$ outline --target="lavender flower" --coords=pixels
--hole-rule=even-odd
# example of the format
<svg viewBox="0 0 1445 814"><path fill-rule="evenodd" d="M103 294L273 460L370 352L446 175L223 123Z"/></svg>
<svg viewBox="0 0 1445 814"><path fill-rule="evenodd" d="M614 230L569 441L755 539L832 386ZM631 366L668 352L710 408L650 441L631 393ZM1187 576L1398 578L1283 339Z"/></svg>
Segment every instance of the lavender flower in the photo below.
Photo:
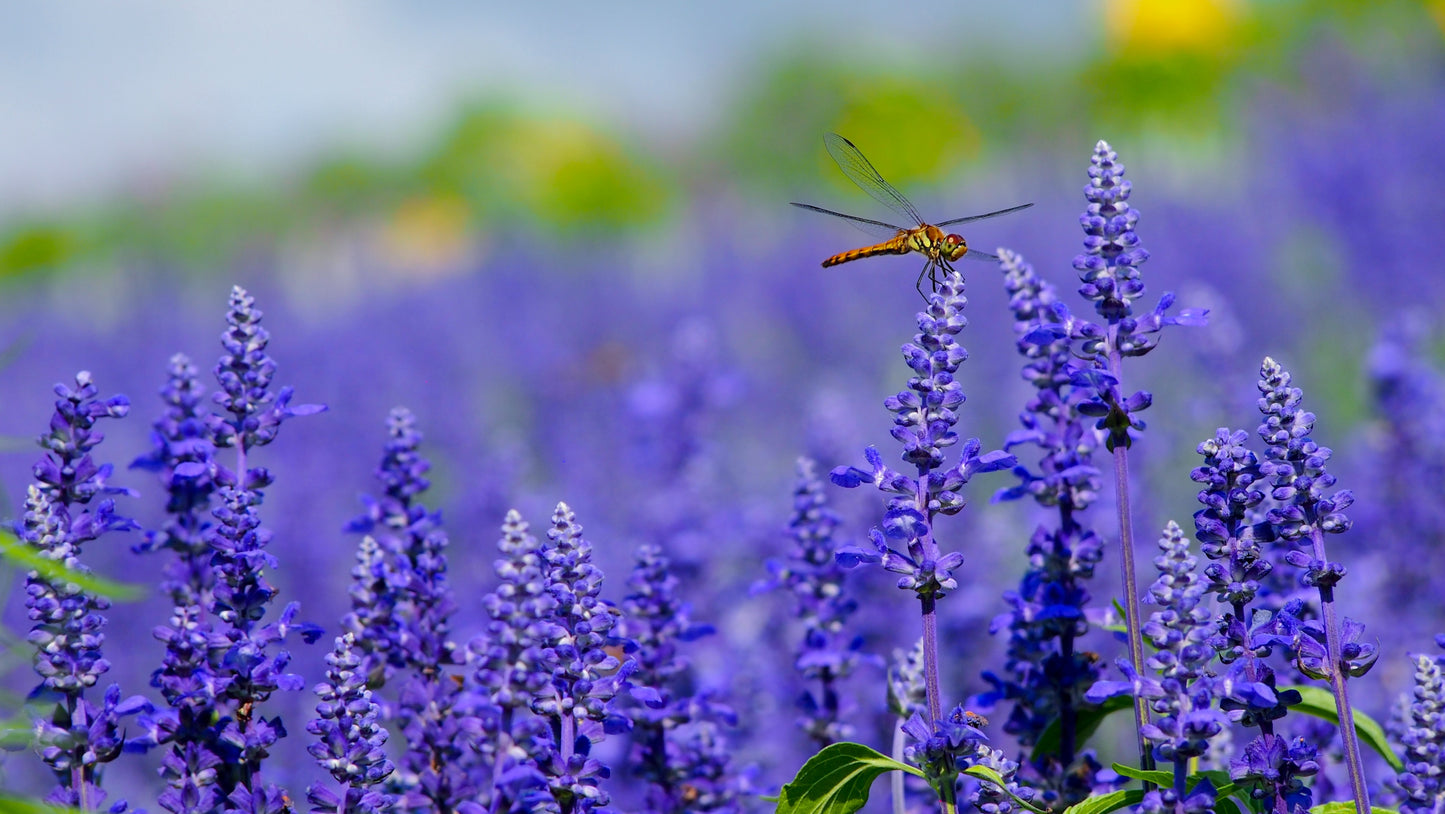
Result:
<svg viewBox="0 0 1445 814"><path fill-rule="evenodd" d="M246 466L246 455L249 450L272 443L282 423L289 418L315 414L326 410L324 405L304 405L289 407L294 389L284 386L277 394L270 391L277 365L266 352L270 334L259 324L263 313L255 307L254 298L238 285L231 292L227 316L228 330L221 335L225 352L214 370L222 390L214 394L213 401L231 416L212 415L207 417L207 425L217 447L238 449L238 466L228 477L223 466L221 481L229 486L239 484L252 488L263 488L269 481L263 470L249 471ZM245 480L237 480L236 474L244 476Z"/></svg>
<svg viewBox="0 0 1445 814"><path fill-rule="evenodd" d="M984 673L993 690L979 697L980 703L1014 702L1003 730L1016 736L1023 747L1033 746L1049 722L1058 718L1061 742L1056 753L1038 753L1027 770L1032 782L1047 789L1045 803L1057 803L1065 781L1074 787L1063 803L1073 804L1089 793L1093 781L1069 769L1077 758L1077 708L1082 692L1099 677L1098 658L1074 645L1088 630L1084 609L1091 598L1083 582L1092 578L1104 546L1095 532L1081 524L1080 515L1098 498L1099 474L1091 459L1098 436L1084 425L1079 408L1092 392L1073 383L1073 361L1068 335L1045 329L1054 322L1055 291L1016 253L1003 249L1001 257L1019 351L1026 359L1022 377L1037 389L1019 417L1023 428L1008 437L1005 450L1032 443L1042 450L1037 474L1022 465L1013 468L1021 483L996 494L995 500L1012 500L1028 495L1057 513L1058 523L1036 527L1026 551L1030 562L1017 590L1004 594L1011 611L994 619L989 632L1010 631L1004 674Z"/></svg>
<svg viewBox="0 0 1445 814"><path fill-rule="evenodd" d="M1405 798L1399 805L1403 814L1435 814L1445 800L1445 656L1415 656L1413 697L1408 710L1406 725L1400 739L1405 748L1405 771L1398 776L1397 782ZM1445 648L1445 636L1439 636L1436 642Z"/></svg>
<svg viewBox="0 0 1445 814"><path fill-rule="evenodd" d="M1267 446L1267 462L1260 471L1272 480L1272 496L1279 505L1266 516L1276 535L1284 541L1309 544L1309 551L1291 550L1284 559L1303 571L1302 583L1318 588L1323 624L1316 637L1307 626L1298 626L1292 641L1301 669L1330 683L1336 703L1354 800L1361 814L1368 812L1369 800L1345 677L1363 675L1373 665L1376 653L1354 641L1361 629L1347 620L1342 628L1334 601L1334 588L1347 571L1341 563L1326 560L1324 535L1345 532L1351 524L1344 512L1354 501L1348 489L1326 494L1336 479L1324 469L1332 453L1309 438L1315 416L1299 408L1303 392L1290 385L1290 377L1277 362L1267 357L1261 367L1259 408L1264 417L1258 431Z"/></svg>
<svg viewBox="0 0 1445 814"><path fill-rule="evenodd" d="M1073 262L1082 283L1078 293L1091 302L1106 324L1099 325L1071 316L1062 304L1054 306L1055 329L1079 343L1079 353L1093 362L1088 366L1076 366L1070 383L1093 391L1091 400L1078 404L1079 413L1097 418L1096 428L1105 432L1105 447L1113 454L1129 658L1135 672L1143 672L1145 655L1137 621L1142 618L1134 559L1134 539L1130 504L1127 450L1133 442L1132 433L1145 428L1137 415L1152 404L1152 395L1144 390L1125 396L1122 385L1122 358L1144 355L1158 345L1160 331L1169 324L1204 324L1204 312L1185 311L1176 317L1167 315L1175 297L1165 292L1153 312L1136 318L1132 304L1145 291L1138 267L1150 257L1134 231L1139 213L1127 203L1132 188L1115 151L1103 140L1095 148L1084 193L1089 203L1081 219L1085 250ZM1144 769L1153 765L1141 733L1138 747ZM1142 705L1135 704L1136 727L1142 731L1145 715Z"/></svg>
<svg viewBox="0 0 1445 814"><path fill-rule="evenodd" d="M875 550L841 549L837 557L844 566L870 561L901 575L897 587L915 592L922 605L930 721L941 716L937 668L936 601L958 586L952 572L964 562L960 552L943 553L933 533L934 516L958 514L965 502L960 491L974 474L1008 468L1015 463L1014 457L998 450L979 455L982 443L976 438L965 441L958 464L941 472L946 448L958 442L956 409L966 399L953 375L968 355L955 338L965 325L963 278L954 271L945 278L939 291L930 297L927 309L918 315L919 332L902 349L906 363L917 375L909 379L908 388L884 402L895 415L892 435L904 445L903 459L917 467L917 478L885 467L877 450L869 446L865 453L873 471L841 466L831 472L833 483L850 489L869 481L892 496L888 502L881 533L876 528L869 533Z"/></svg>
<svg viewBox="0 0 1445 814"><path fill-rule="evenodd" d="M74 388L57 384L55 408L49 431L38 440L47 453L32 469L37 482L29 486L21 536L42 558L65 568L62 572L31 570L26 577L26 610L32 626L27 639L36 648L34 666L42 681L30 696L40 714L35 723L35 745L58 783L46 802L96 811L107 795L97 784L100 766L114 760L128 744L121 730L121 718L150 709L149 702L138 696L121 700L119 685L108 686L98 707L84 696L111 667L102 652L109 599L90 593L62 575L67 571L82 575L90 571L80 560L84 545L108 532L135 529L131 521L114 513L114 500L103 495L130 493L105 484L113 468L95 462L90 453L105 437L95 426L99 418L120 418L128 413L129 403L122 395L102 400L88 371L76 375ZM123 801L112 810L125 810Z"/></svg>
<svg viewBox="0 0 1445 814"><path fill-rule="evenodd" d="M315 783L308 789L307 797L315 812L333 811L337 814L374 814L390 809L393 799L375 788L395 770L383 748L387 740L387 731L379 722L379 706L372 701L353 633L348 632L336 639L333 652L328 654L326 680L316 686L315 691L321 700L316 709L318 717L308 722L307 731L318 738L307 750L341 787L339 795L323 784Z"/></svg>
<svg viewBox="0 0 1445 814"><path fill-rule="evenodd" d="M264 499L260 490L272 482L270 471L247 467L247 450L273 441L281 423L290 417L318 413L326 408L317 404L289 408L290 389L274 397L269 389L276 365L266 353L268 337L252 298L237 286L232 292L222 344L226 351L215 369L222 390L212 396L232 417L205 416L205 426L216 446L237 448L236 466L233 471L212 458L208 466L197 460L176 465L176 477L199 477L209 474L218 486L219 504L211 511L215 522L202 533L210 548L213 574L208 611L215 622L208 635L206 671L198 677L193 669L189 678L177 682L176 675L158 674L154 682L175 684L165 690L169 699L197 698L190 715L154 723L154 730L174 744L170 763L161 770L176 775L171 788L179 790L201 782L184 774L185 766L211 766L211 761L197 757L187 746L196 742L222 760L215 765L217 792L234 811L270 812L284 806L285 793L260 779L261 763L286 731L279 717L260 717L258 706L279 690L300 690L302 677L284 672L291 659L289 652L267 653L294 631L309 643L320 635L319 627L294 621L299 605L291 602L274 622L262 623L277 590L265 578L265 568L276 568L276 559L265 550L272 537L255 511ZM185 647L172 658L169 651L180 643L179 632L193 622L204 625L191 610L177 612L182 626L157 632L168 642L168 663L176 667L191 656ZM199 683L205 690L203 696L187 696L187 683Z"/></svg>
<svg viewBox="0 0 1445 814"><path fill-rule="evenodd" d="M1196 571L1196 559L1190 554L1187 540L1179 526L1171 520L1158 543L1162 553L1154 560L1160 575L1150 590L1151 599L1164 609L1153 613L1141 632L1155 649L1147 664L1159 674L1164 694L1149 705L1157 717L1145 727L1145 736L1154 743L1157 757L1175 764L1177 794L1184 798L1183 781L1188 772L1188 761L1207 753L1209 740L1222 731L1228 719L1213 706L1212 685L1205 668L1214 655L1206 640L1213 626L1209 608L1201 604L1206 590Z"/></svg>
<svg viewBox="0 0 1445 814"><path fill-rule="evenodd" d="M1205 556L1212 561L1204 570L1206 592L1214 594L1225 606L1207 642L1228 669L1215 683L1222 709L1243 725L1260 728L1262 734L1273 734L1273 722L1286 714L1289 705L1300 702L1298 691L1278 691L1276 673L1263 659L1271 652L1267 639L1260 636L1266 610L1282 602L1285 590L1266 544L1274 538L1273 528L1263 520L1260 508L1266 496L1258 487L1263 475L1256 454L1247 448L1247 432L1222 428L1196 448L1206 462L1191 472L1190 479L1205 485L1196 496L1203 507L1194 514L1195 535Z"/></svg>
<svg viewBox="0 0 1445 814"><path fill-rule="evenodd" d="M550 639L542 644L550 654L545 658L555 664L549 689L545 688L532 702L531 707L536 714L549 717L561 725L560 747L566 752L577 722L587 720L625 726L607 707L622 681L637 666L633 661L626 667L604 648L612 643L609 635L620 615L618 609L599 597L603 574L591 561L591 547L569 506L560 502L554 511L547 544L541 550L549 592L556 602Z"/></svg>
<svg viewBox="0 0 1445 814"><path fill-rule="evenodd" d="M557 604L548 587L539 543L519 513L512 509L505 518L499 547L503 555L493 566L502 583L481 601L488 618L484 632L468 645L469 662L473 667L473 680L496 713L483 716L481 745L493 766L489 785L495 794L510 794L517 802L517 784L503 782L510 772L514 778L527 770L536 771L535 762L519 761L512 748L521 734L516 716L530 707L531 700L547 690L553 673L552 652L543 645L553 636L552 616ZM493 810L502 808L493 800Z"/></svg>
<svg viewBox="0 0 1445 814"><path fill-rule="evenodd" d="M431 464L417 451L422 438L411 412L397 407L388 415L388 443L376 476L385 486L381 498L364 497L368 512L350 523L348 530L363 533L351 588L352 608L342 625L354 635L364 672L379 686L400 669L408 671L398 693L393 715L408 744L389 788L398 794L401 808L449 813L465 806L475 797L476 753L465 745L480 734L479 717L472 698L451 671L460 663L449 635L451 616L456 607L446 580L448 540L437 515L419 501L429 484L425 476Z"/></svg>
<svg viewBox="0 0 1445 814"><path fill-rule="evenodd" d="M1279 736L1264 734L1246 746L1242 757L1230 762L1230 779L1251 785L1251 798L1258 801L1269 810L1282 814L1288 814L1311 807L1311 792L1302 779L1316 774L1320 768L1314 746L1301 739L1290 742Z"/></svg>
<svg viewBox="0 0 1445 814"><path fill-rule="evenodd" d="M166 521L161 529L146 532L144 542L135 548L139 552L167 549L175 553L175 558L164 566L165 577L161 586L171 597L176 606L206 607L211 601L210 591L214 578L209 564L210 548L205 536L210 524L208 520L211 499L216 485L211 475L214 447L200 407L204 390L198 379L197 369L184 354L176 354L170 360L168 380L160 395L167 408L152 426L152 452L135 460L131 466L157 472L167 494Z"/></svg>
<svg viewBox="0 0 1445 814"><path fill-rule="evenodd" d="M713 633L711 626L692 623L689 606L677 597L678 579L671 573L669 561L656 546L642 545L637 553L636 564L627 582L632 590L623 600L620 633L637 646L631 657L637 666L629 681L633 682L632 698L645 701L631 711L633 723L630 774L648 782L644 810L649 814L679 814L696 811L737 811L743 786L719 730L736 724L736 715L707 691L695 692L688 660L679 654L679 645Z"/></svg>
<svg viewBox="0 0 1445 814"><path fill-rule="evenodd" d="M795 597L795 612L805 628L794 666L807 682L817 682L818 687L808 686L798 702L804 713L798 723L820 747L853 738L852 727L841 719L848 710L838 695L838 684L854 672L861 660L862 637L855 637L845 645L839 641L848 619L857 609L857 601L847 595L844 585L846 573L836 560L835 530L840 521L829 506L811 460L799 459L794 498L794 512L788 528L794 543L786 563L771 560L768 564L771 575L766 587L787 587Z"/></svg>

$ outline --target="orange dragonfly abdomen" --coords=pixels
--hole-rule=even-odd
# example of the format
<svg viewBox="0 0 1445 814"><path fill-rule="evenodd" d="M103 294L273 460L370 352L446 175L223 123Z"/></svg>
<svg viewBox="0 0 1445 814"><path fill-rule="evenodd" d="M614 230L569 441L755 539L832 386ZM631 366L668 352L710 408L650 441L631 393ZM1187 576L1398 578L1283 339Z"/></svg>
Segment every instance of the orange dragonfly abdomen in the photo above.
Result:
<svg viewBox="0 0 1445 814"><path fill-rule="evenodd" d="M901 255L907 254L913 250L910 244L911 233L903 231L891 240L872 245L843 252L832 256L822 261L822 266L826 268L865 258L888 254Z"/></svg>

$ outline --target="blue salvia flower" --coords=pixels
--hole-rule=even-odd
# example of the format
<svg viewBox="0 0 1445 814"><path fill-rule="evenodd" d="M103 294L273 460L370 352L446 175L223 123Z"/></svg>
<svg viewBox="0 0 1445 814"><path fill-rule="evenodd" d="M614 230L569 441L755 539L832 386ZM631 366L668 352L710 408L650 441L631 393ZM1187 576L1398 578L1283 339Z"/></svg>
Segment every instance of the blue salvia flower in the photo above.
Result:
<svg viewBox="0 0 1445 814"><path fill-rule="evenodd" d="M1415 668L1413 694L1400 740L1405 749L1404 759L1405 769L1396 779L1404 798L1400 803L1402 814L1437 814L1445 802L1445 656L1415 656ZM1445 648L1445 636L1438 636L1436 642Z"/></svg>
<svg viewBox="0 0 1445 814"><path fill-rule="evenodd" d="M1282 814L1291 814L1311 807L1312 795L1310 790L1303 782L1303 778L1314 776L1320 768L1315 747L1301 738L1290 741L1277 735L1263 734L1246 746L1243 755L1230 762L1230 779L1250 787L1250 796L1268 810Z"/></svg>
<svg viewBox="0 0 1445 814"><path fill-rule="evenodd" d="M341 787L339 794L320 782L308 787L307 798L316 812L335 812L339 814L377 814L391 808L394 799L376 788L395 770L384 749L388 734L379 721L379 709L367 687L363 661L356 649L355 635L349 631L336 639L333 651L327 655L326 679L314 688L321 701L316 708L317 716L307 724L307 731L318 738L307 750Z"/></svg>
<svg viewBox="0 0 1445 814"><path fill-rule="evenodd" d="M374 685L382 684L399 668L407 671L390 716L397 722L407 744L389 789L399 794L399 807L450 813L475 796L476 753L466 745L481 731L468 694L450 669L461 664L448 634L455 605L446 578L448 540L437 515L419 501L430 482L424 477L431 464L417 451L422 437L409 410L396 407L388 417L388 442L377 475L385 488L380 498L364 497L368 512L350 523L349 530L366 534L360 543L352 587L352 608L342 625L354 634L358 653Z"/></svg>
<svg viewBox="0 0 1445 814"><path fill-rule="evenodd" d="M1150 588L1150 598L1163 609L1152 614L1141 630L1144 636L1155 649L1146 663L1159 674L1164 695L1149 704L1156 717L1146 726L1144 735L1153 743L1157 757L1176 764L1176 792L1182 800L1186 795L1183 786L1189 760L1206 754L1210 739L1219 734L1228 722L1224 714L1214 708L1213 686L1205 668L1215 655L1207 640L1213 627L1212 613L1203 601L1207 588L1196 572L1197 561L1189 551L1188 541L1180 527L1170 520L1159 541L1160 555L1154 560L1160 576Z"/></svg>
<svg viewBox="0 0 1445 814"><path fill-rule="evenodd" d="M209 611L216 621L208 654L221 716L205 738L217 741L223 761L218 771L219 790L232 808L243 811L269 811L283 804L285 793L259 779L260 764L286 730L278 717L260 717L258 708L275 690L299 690L304 686L300 676L284 672L291 659L289 652L267 653L294 631L309 643L320 635L319 627L294 621L300 606L290 602L275 621L261 624L276 593L263 574L277 562L265 549L272 538L255 511L264 499L260 490L273 482L269 470L247 466L248 451L273 442L281 424L291 417L315 414L326 409L320 405L289 406L291 391L286 387L276 396L269 389L277 366L265 351L270 337L260 324L261 314L243 288L232 289L227 317L228 329L221 335L224 353L214 370L221 388L212 399L231 416L208 415L205 422L217 447L235 447L237 464L233 470L212 459L220 504L213 509L214 524L204 535L212 550L211 563L215 577Z"/></svg>
<svg viewBox="0 0 1445 814"><path fill-rule="evenodd" d="M928 783L939 793L939 799L947 803L956 800L959 772L975 763L979 756L980 744L987 739L981 729L985 722L980 716L966 710L960 704L931 724L922 712L916 712L901 728L910 741L903 751L905 760L922 770Z"/></svg>
<svg viewBox="0 0 1445 814"><path fill-rule="evenodd" d="M555 666L549 687L531 701L532 711L561 723L564 735L576 734L571 724L587 720L625 727L627 723L609 711L608 703L637 664L629 660L626 666L604 648L613 642L612 631L621 615L618 609L600 597L603 574L592 562L591 545L585 538L572 510L564 503L559 503L554 511L546 545L541 549L548 589L556 603L550 639L543 644ZM566 751L569 745L559 736L559 747Z"/></svg>
<svg viewBox="0 0 1445 814"><path fill-rule="evenodd" d="M221 388L212 398L230 417L214 413L205 419L216 446L238 449L238 467L232 474L222 465L220 481L228 485L262 488L270 481L264 470L247 470L246 452L274 441L283 422L289 418L315 414L325 410L326 406L309 404L290 407L293 388L284 386L275 394L270 390L277 366L266 352L270 334L259 324L263 314L255 305L254 298L238 285L231 291L227 316L228 328L221 336L225 352L214 370Z"/></svg>
<svg viewBox="0 0 1445 814"><path fill-rule="evenodd" d="M917 467L917 477L895 471L884 464L878 451L871 446L864 452L872 471L851 467L836 467L830 475L834 483L849 489L870 482L889 495L882 532L872 531L873 551L846 547L838 553L844 565L871 562L900 575L898 587L915 592L922 600L937 600L958 586L952 572L964 562L960 552L943 553L932 533L933 517L958 513L966 505L960 490L975 474L1008 468L1015 463L1014 457L998 450L979 455L983 444L974 437L964 443L958 464L943 471L944 450L958 442L956 409L966 400L955 374L968 353L955 339L967 322L962 313L966 303L962 276L955 273L945 277L939 291L930 297L929 307L918 315L919 333L902 350L906 364L916 374L908 381L908 388L885 400L885 406L895 414L892 435L903 444L903 459Z"/></svg>
<svg viewBox="0 0 1445 814"><path fill-rule="evenodd" d="M57 786L45 799L49 803L96 811L107 795L97 784L99 768L117 757L128 744L120 726L122 717L149 711L150 703L138 695L122 700L118 685L108 687L99 706L85 697L86 689L95 686L110 667L102 652L109 599L88 593L59 572L32 570L26 575L26 610L32 626L26 640L36 648L34 667L42 681L29 698L43 716L35 721L35 744L43 761L56 774ZM89 372L76 375L75 386L57 385L55 409L48 432L38 439L46 454L32 469L37 482L29 486L20 536L44 559L78 575L90 572L80 559L84 546L107 532L135 529L131 520L117 515L111 494L129 494L128 490L105 485L112 466L96 463L90 453L105 437L95 426L98 419L124 417L130 405L123 395L101 400ZM124 802L112 806L113 811L125 810Z"/></svg>
<svg viewBox="0 0 1445 814"><path fill-rule="evenodd" d="M631 590L621 603L620 633L637 647L630 655L637 666L631 677L633 699L644 702L630 711L633 723L630 774L648 781L644 810L649 814L679 814L690 811L736 811L742 786L719 731L722 725L735 725L735 713L706 691L694 691L689 661L678 653L679 645L713 633L712 627L692 622L690 607L677 596L678 581L671 571L670 562L656 545L641 545L628 584Z"/></svg>
<svg viewBox="0 0 1445 814"><path fill-rule="evenodd" d="M1032 443L1041 450L1037 473L1022 465L1013 468L1021 483L998 493L994 500L1012 500L1027 496L1057 512L1058 522L1036 527L1027 549L1029 565L1017 590L1004 594L1011 611L994 619L990 631L1009 630L1005 674L984 673L993 690L980 697L980 703L1014 702L1003 728L1026 747L1034 745L1051 720L1059 720L1060 742L1057 752L1039 753L1028 769L1032 781L1047 789L1045 803L1053 805L1064 781L1075 788L1064 804L1076 803L1094 785L1067 768L1075 763L1077 706L1084 690L1099 678L1098 658L1074 644L1089 629L1084 610L1091 597L1084 586L1102 557L1103 543L1095 532L1082 524L1080 515L1098 498L1099 472L1091 461L1098 435L1083 422L1079 408L1092 392L1073 384L1071 343L1067 335L1046 329L1055 321L1052 306L1058 302L1055 292L1017 253L1003 249L1000 254L1019 351L1026 359L1022 377L1036 389L1019 418L1024 428L1008 436L1005 450Z"/></svg>
<svg viewBox="0 0 1445 814"><path fill-rule="evenodd" d="M1191 479L1204 486L1196 495L1203 507L1194 514L1195 535L1210 563L1204 570L1206 592L1214 595L1226 608L1215 622L1215 629L1207 641L1227 669L1215 684L1222 708L1245 726L1258 727L1263 734L1273 734L1273 722L1286 714L1289 705L1300 703L1297 690L1278 691L1275 671L1263 659L1272 651L1256 634L1267 609L1279 606L1286 591L1266 544L1274 538L1273 528L1263 520L1263 474L1257 456L1247 445L1248 434L1241 430L1220 429L1196 448L1205 463L1191 472Z"/></svg>
<svg viewBox="0 0 1445 814"><path fill-rule="evenodd" d="M1345 532L1352 525L1343 511L1353 503L1353 494L1347 490L1325 493L1337 480L1325 469L1332 451L1310 439L1316 416L1301 409L1302 391L1290 385L1291 377L1277 362L1267 357L1260 367L1259 408L1264 417L1258 431L1266 446L1266 461L1260 472L1270 479L1276 507L1268 512L1267 520L1280 540L1308 547L1289 551L1284 560L1302 571L1301 583L1318 589L1323 625L1316 626L1280 619L1286 628L1272 634L1277 642L1290 634L1297 666L1308 675L1329 681L1335 698L1353 797L1360 812L1368 811L1368 796L1350 699L1346 687L1346 676L1361 676L1372 667L1377 655L1373 647L1355 641L1363 628L1346 620L1342 628L1334 601L1334 588L1347 571L1341 563L1327 560L1323 535Z"/></svg>
<svg viewBox="0 0 1445 814"><path fill-rule="evenodd" d="M199 382L197 369L185 355L177 354L170 359L168 381L160 393L166 408L152 426L152 452L135 460L131 466L157 472L167 493L166 522L159 530L146 531L144 543L136 547L137 552L164 549L174 552L175 558L165 565L161 588L170 595L175 606L206 607L210 601L210 587L214 578L209 562L211 553L205 535L209 525L210 504L216 485L211 475L214 449L201 405L205 387Z"/></svg>
<svg viewBox="0 0 1445 814"><path fill-rule="evenodd" d="M550 634L542 645L553 668L549 685L531 700L531 711L551 722L552 747L536 742L541 751L532 753L563 811L585 812L607 804L609 798L597 783L608 775L608 768L590 756L591 745L602 738L603 725L613 733L626 731L631 722L610 709L610 703L620 689L624 689L637 663L631 660L622 662L604 648L620 643L612 634L620 611L599 597L603 574L591 561L591 547L569 507L560 502L554 511L546 545L541 550L546 588L555 601Z"/></svg>
<svg viewBox="0 0 1445 814"><path fill-rule="evenodd" d="M799 701L804 713L798 724L820 747L853 738L853 727L842 720L848 709L839 695L838 685L855 671L861 659L862 637L854 637L846 643L840 641L849 617L857 610L857 600L849 596L844 586L846 571L836 560L835 532L840 520L829 507L812 460L800 459L794 493L794 510L788 529L794 543L786 562L770 561L767 568L772 572L766 586L787 588L795 598L795 613L803 625L803 634L794 666L809 684Z"/></svg>
<svg viewBox="0 0 1445 814"><path fill-rule="evenodd" d="M499 548L502 554L493 567L501 581L496 590L484 597L481 604L487 615L484 631L468 644L468 661L473 670L473 681L493 712L481 716L482 735L478 742L483 758L493 763L487 784L494 796L506 796L520 806L522 800L516 795L532 787L517 780L529 771L537 773L536 765L525 753L515 754L514 745L523 741L521 714L530 708L531 701L548 689L552 675L552 652L545 645L553 636L552 616L558 603L549 590L540 544L518 512L511 509L504 520ZM498 800L493 800L492 810L505 810Z"/></svg>

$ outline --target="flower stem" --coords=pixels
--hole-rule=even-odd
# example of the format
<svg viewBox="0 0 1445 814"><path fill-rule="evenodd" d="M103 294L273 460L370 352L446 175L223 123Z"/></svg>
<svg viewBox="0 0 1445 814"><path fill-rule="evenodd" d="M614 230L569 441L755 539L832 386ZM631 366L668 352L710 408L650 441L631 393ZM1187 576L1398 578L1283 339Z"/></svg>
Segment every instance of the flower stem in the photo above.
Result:
<svg viewBox="0 0 1445 814"><path fill-rule="evenodd" d="M1116 500L1119 520L1121 564L1126 615L1126 630L1130 662L1137 674L1143 675L1145 671L1142 635L1141 610L1134 558L1132 519L1129 497L1129 480L1126 444L1117 444L1114 449ZM1146 771L1154 769L1153 757L1143 736L1143 727L1147 721L1146 700L1136 696L1134 703L1135 728L1141 768ZM1109 354L1109 372L1121 383L1121 353L1114 347Z"/></svg>
<svg viewBox="0 0 1445 814"><path fill-rule="evenodd" d="M1363 763L1346 684L1347 679L1341 649L1342 633L1333 595L1333 586L1321 584L1319 588L1320 602L1325 626L1329 681L1335 698L1340 731L1351 788L1358 814L1369 814L1371 809L1363 769ZM1315 560L1325 561L1325 552L1322 532L1318 526L1313 526L1309 532Z"/></svg>

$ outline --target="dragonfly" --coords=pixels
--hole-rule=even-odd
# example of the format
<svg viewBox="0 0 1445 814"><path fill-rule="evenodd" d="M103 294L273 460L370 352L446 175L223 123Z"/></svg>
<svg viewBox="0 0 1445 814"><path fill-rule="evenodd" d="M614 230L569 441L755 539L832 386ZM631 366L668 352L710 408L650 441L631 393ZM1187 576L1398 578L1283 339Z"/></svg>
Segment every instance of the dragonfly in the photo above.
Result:
<svg viewBox="0 0 1445 814"><path fill-rule="evenodd" d="M964 258L998 263L998 256L968 248L965 238L955 233L946 233L942 227L968 223L1007 214L1031 207L1031 202L987 213L962 217L931 224L924 221L912 203L881 176L855 144L837 133L827 133L824 139L826 149L845 176L874 199L888 207L914 225L902 226L846 214L805 203L791 202L795 206L846 220L866 231L888 239L872 245L835 254L822 261L822 266L826 268L864 258L888 254L905 255L913 251L925 255L926 262L915 283L918 294L928 300L921 287L925 277L930 281L933 292L938 292L938 271L953 272L952 262Z"/></svg>

